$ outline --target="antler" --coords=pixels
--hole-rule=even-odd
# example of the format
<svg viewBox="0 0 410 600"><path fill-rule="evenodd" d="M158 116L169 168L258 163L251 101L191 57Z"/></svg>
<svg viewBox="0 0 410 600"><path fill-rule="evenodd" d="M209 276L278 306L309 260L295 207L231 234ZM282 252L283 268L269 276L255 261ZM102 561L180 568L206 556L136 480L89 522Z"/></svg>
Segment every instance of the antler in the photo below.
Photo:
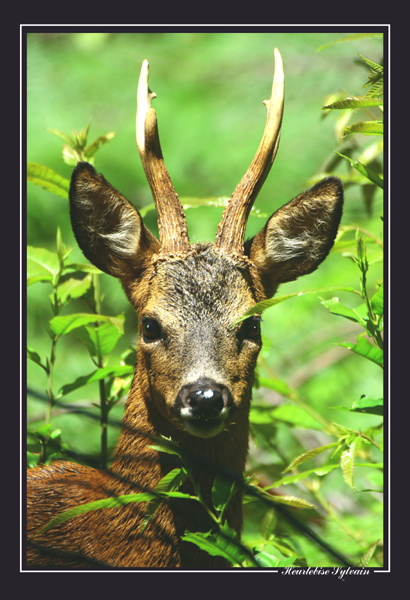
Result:
<svg viewBox="0 0 410 600"><path fill-rule="evenodd" d="M269 172L275 158L278 149L280 136L284 101L284 78L282 58L279 51L275 48L275 66L271 97L269 101L263 101L267 108L267 120L263 136L253 161L232 195L228 205L223 214L216 236L215 246L230 253L243 255L243 244L247 220L251 209L258 194Z"/></svg>
<svg viewBox="0 0 410 600"><path fill-rule="evenodd" d="M152 99L157 95L150 90L148 84L149 67L148 60L143 60L138 86L137 98L136 139L143 167L155 202L158 218L158 226L161 245L160 256L186 253L189 249L189 241L186 222L182 206L172 184L169 174L165 166L159 139L156 112L151 106Z"/></svg>

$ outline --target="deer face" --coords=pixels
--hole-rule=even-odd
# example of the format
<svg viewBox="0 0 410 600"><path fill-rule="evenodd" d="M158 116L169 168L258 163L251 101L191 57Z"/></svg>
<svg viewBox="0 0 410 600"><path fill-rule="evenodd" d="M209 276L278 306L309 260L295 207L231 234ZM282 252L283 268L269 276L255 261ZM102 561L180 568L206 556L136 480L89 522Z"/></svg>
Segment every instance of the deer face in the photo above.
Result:
<svg viewBox="0 0 410 600"><path fill-rule="evenodd" d="M253 317L233 327L234 322L244 311L255 303L255 297L248 271L245 265L208 245L195 246L186 257L158 263L155 274L149 287L149 298L139 309L139 359L144 361L149 382L151 398L164 416L193 435L201 437L212 437L224 429L234 419L238 410L248 410L254 370L261 345L260 326L260 317Z"/></svg>

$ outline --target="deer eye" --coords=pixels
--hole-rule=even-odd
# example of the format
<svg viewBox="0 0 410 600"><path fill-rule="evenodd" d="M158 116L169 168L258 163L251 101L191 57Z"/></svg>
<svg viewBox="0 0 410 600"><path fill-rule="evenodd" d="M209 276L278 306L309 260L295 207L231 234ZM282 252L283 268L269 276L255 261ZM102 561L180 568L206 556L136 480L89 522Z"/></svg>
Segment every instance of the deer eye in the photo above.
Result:
<svg viewBox="0 0 410 600"><path fill-rule="evenodd" d="M143 338L145 342L152 342L157 340L161 338L162 334L161 328L159 324L156 320L152 318L144 317L142 320Z"/></svg>
<svg viewBox="0 0 410 600"><path fill-rule="evenodd" d="M260 336L260 330L261 316L253 316L243 321L242 331L242 335L244 339L254 340L258 340Z"/></svg>

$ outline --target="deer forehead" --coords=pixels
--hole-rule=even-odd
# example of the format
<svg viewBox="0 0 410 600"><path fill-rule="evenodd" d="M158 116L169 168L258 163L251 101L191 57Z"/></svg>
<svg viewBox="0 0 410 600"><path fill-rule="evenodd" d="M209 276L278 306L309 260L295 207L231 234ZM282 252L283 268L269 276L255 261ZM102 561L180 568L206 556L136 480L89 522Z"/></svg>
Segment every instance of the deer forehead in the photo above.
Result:
<svg viewBox="0 0 410 600"><path fill-rule="evenodd" d="M175 321L186 323L193 320L211 318L228 327L242 314L256 302L252 284L246 264L210 246L201 246L192 247L192 252L183 258L173 259L161 262L156 265L155 275L151 278L149 297L139 316L149 313Z"/></svg>

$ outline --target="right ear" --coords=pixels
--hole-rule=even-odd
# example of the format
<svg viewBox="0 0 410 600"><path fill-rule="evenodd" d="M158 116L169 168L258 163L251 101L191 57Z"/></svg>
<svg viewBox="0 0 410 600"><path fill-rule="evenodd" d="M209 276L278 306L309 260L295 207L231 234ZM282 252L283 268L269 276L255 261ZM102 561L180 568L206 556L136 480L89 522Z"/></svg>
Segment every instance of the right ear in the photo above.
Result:
<svg viewBox="0 0 410 600"><path fill-rule="evenodd" d="M271 216L266 225L257 235L245 244L245 252L259 268L266 297L271 298L280 284L294 280L300 276L313 272L327 256L334 243L342 215L343 199L343 187L338 177L328 177L283 206Z"/></svg>
<svg viewBox="0 0 410 600"><path fill-rule="evenodd" d="M159 250L160 243L154 235L150 233L143 223L140 215L133 205L105 180L103 176L97 174L93 166L85 162L79 162L75 168L72 175L69 193L71 223L75 237L82 251L88 260L102 271L121 279L133 276L147 264L146 260Z"/></svg>

